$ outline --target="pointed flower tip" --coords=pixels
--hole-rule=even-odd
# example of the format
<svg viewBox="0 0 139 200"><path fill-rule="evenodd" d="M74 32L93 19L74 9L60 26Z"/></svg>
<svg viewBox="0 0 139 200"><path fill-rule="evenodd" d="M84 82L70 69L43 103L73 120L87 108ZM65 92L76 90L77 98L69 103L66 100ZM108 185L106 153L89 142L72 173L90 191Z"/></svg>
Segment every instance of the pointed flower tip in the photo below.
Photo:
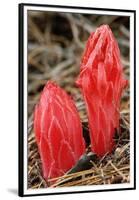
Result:
<svg viewBox="0 0 139 200"><path fill-rule="evenodd" d="M44 86L44 90L47 89L51 89L58 88L58 86L55 82L51 81L47 81L46 85Z"/></svg>
<svg viewBox="0 0 139 200"><path fill-rule="evenodd" d="M100 26L101 31L102 30L111 31L111 30L108 24L104 24ZM98 27L98 29L99 29L99 28Z"/></svg>

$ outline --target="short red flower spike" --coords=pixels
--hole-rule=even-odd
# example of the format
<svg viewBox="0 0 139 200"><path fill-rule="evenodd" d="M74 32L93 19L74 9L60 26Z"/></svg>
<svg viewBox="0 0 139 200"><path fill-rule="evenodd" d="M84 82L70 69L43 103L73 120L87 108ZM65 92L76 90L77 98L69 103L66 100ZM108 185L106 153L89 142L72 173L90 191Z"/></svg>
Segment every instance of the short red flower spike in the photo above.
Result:
<svg viewBox="0 0 139 200"><path fill-rule="evenodd" d="M77 110L73 101L66 93L66 92L54 83L49 81L44 88L40 98L39 104L35 106L34 121L34 129L36 138L42 163L44 177L45 179L57 177L62 175L74 166L76 162L85 151L85 146L82 135L82 128Z"/></svg>
<svg viewBox="0 0 139 200"><path fill-rule="evenodd" d="M121 95L123 90L127 84L127 81L124 79L122 65L120 61L120 52L116 41L108 25L101 25L96 31L90 35L86 45L85 51L82 58L80 75L76 83L80 87L83 94L87 109L88 114L92 151L98 155L98 156L102 156L108 152L112 151L114 144L113 140L115 129L119 127L119 120L120 114L119 112Z"/></svg>

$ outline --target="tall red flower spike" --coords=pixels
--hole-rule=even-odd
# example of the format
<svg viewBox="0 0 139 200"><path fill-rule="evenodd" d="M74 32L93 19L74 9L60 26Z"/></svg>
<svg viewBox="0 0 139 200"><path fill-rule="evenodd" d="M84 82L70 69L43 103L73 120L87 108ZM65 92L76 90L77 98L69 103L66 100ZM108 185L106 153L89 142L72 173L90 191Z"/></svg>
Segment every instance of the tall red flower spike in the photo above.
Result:
<svg viewBox="0 0 139 200"><path fill-rule="evenodd" d="M90 36L87 42L84 54L83 55L81 63L81 69L80 74L76 83L80 87L83 94L87 109L88 115L90 132L91 144L92 151L98 155L98 156L102 156L108 152L112 151L114 144L113 139L115 130L119 125L119 121L120 113L119 115L120 101L121 95L123 90L127 84L127 81L124 79L122 65L120 59L120 52L116 41L108 25L102 25L93 33Z"/></svg>
<svg viewBox="0 0 139 200"><path fill-rule="evenodd" d="M79 117L77 110L73 101L66 93L66 92L54 83L48 82L44 88L40 98L39 104L35 106L34 121L34 129L36 138L42 163L44 179L57 177L62 175L74 166L76 162L85 151L85 146L82 135L82 129Z"/></svg>

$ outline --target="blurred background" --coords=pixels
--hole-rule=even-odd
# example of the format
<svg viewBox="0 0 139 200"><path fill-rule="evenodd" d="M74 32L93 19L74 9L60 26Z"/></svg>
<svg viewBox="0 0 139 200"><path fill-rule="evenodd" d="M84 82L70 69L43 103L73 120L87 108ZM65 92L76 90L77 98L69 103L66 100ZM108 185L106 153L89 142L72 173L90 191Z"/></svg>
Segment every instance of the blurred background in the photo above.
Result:
<svg viewBox="0 0 139 200"><path fill-rule="evenodd" d="M48 80L52 80L54 81L63 88L73 97L80 115L84 130L88 128L87 118L84 104L80 90L76 87L75 82L80 70L80 62L85 46L87 40L91 32L96 30L97 27L103 24L108 24L112 30L117 41L121 52L121 59L124 69L126 79L129 79L129 46L130 36L129 17L86 14L77 14L57 12L35 11L28 11L28 188L34 188L47 187L47 182L43 179L41 169L41 164L34 136L33 127L33 115L34 107L38 101L41 91ZM120 138L116 138L117 142L117 148L122 148L122 152L119 159L121 165L129 166L129 87L124 93L121 103L121 127L122 135ZM120 183L125 182L129 182L129 169L127 166L122 179L118 179ZM112 175L107 183L111 183ZM98 184L104 184L101 180ZM121 160L124 155L125 161ZM113 176L119 177L119 174L118 174ZM106 162L109 162L107 158Z"/></svg>

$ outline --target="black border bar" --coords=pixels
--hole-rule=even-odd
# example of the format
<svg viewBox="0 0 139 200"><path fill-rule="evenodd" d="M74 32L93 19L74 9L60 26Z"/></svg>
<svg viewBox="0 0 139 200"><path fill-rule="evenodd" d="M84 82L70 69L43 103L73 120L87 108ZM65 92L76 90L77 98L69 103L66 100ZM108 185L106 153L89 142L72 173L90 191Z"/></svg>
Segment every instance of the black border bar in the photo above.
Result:
<svg viewBox="0 0 139 200"><path fill-rule="evenodd" d="M24 6L23 4L19 4L18 11L19 11L18 16L18 27L19 31L18 38L18 48L19 52L18 59L19 57L18 64L19 62L18 75L18 96L19 94L18 101L19 118L18 131L19 129L18 140L18 192L19 196L24 196L24 85L23 87L24 83Z"/></svg>

